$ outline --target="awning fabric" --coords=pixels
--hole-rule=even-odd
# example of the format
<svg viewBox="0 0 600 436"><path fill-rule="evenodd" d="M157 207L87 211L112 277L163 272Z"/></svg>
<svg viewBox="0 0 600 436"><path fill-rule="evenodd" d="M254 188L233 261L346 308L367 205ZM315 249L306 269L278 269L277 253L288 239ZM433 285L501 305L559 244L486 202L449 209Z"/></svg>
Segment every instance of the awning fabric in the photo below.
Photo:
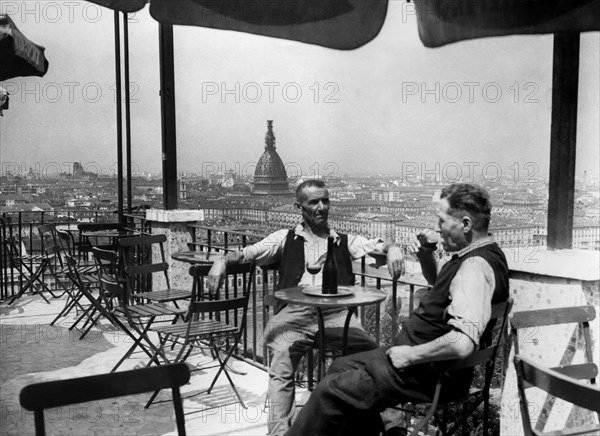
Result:
<svg viewBox="0 0 600 436"><path fill-rule="evenodd" d="M7 110L9 107L9 94L4 88L0 87L0 116L4 115L3 114L3 110Z"/></svg>
<svg viewBox="0 0 600 436"><path fill-rule="evenodd" d="M43 47L34 43L24 36L18 29L8 14L0 14L0 81L15 77L24 76L42 76L47 72L48 66L48 62L45 57Z"/></svg>
<svg viewBox="0 0 600 436"><path fill-rule="evenodd" d="M293 40L343 50L355 49L367 43L377 36L383 25L387 11L388 0L201 0L150 0L150 14L161 23L180 25L187 25L243 32L271 37ZM118 10L124 11L135 3L144 3L144 0L89 0L95 3Z"/></svg>
<svg viewBox="0 0 600 436"><path fill-rule="evenodd" d="M139 11L144 7L148 0L89 0L92 2L97 4L111 9L129 13Z"/></svg>
<svg viewBox="0 0 600 436"><path fill-rule="evenodd" d="M343 50L354 49L367 43L377 36L384 22L387 10L387 0L263 0L254 1L234 0L152 0L150 4L150 13L156 20L173 24L192 25L244 32L272 37L288 39Z"/></svg>
<svg viewBox="0 0 600 436"><path fill-rule="evenodd" d="M520 34L538 34L564 32L579 32L600 30L600 0L414 0L418 22L419 36L426 47L437 47L457 41L484 37Z"/></svg>

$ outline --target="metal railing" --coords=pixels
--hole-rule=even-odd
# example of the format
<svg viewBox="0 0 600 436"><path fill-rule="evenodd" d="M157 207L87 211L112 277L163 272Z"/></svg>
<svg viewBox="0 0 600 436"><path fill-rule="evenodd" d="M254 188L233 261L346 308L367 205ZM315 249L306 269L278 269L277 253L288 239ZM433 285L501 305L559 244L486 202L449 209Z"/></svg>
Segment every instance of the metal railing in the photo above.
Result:
<svg viewBox="0 0 600 436"><path fill-rule="evenodd" d="M76 210L72 209L64 210L57 209L52 211L27 211L1 212L0 219L0 300L10 298L17 293L27 279L24 273L22 264L14 261L13 256L22 257L26 255L34 256L44 254L44 243L37 230L39 226L50 223L55 223L59 228L70 231L77 231L77 225L84 223L93 223L112 222L116 221L116 214L111 211L104 211ZM149 228L143 216L133 214L125 215L127 228L149 232ZM16 238L18 253L12 252L11 247L7 243L12 238ZM43 273L44 282L51 282L51 274ZM28 266L33 268L34 260L28 260Z"/></svg>

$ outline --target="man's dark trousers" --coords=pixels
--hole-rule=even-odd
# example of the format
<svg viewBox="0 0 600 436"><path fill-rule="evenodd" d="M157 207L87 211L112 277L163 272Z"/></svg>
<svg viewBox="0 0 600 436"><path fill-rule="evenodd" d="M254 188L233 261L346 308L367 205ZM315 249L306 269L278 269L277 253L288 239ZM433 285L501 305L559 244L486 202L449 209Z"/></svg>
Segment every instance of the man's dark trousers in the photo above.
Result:
<svg viewBox="0 0 600 436"><path fill-rule="evenodd" d="M376 436L382 431L382 425L379 413L387 408L409 401L427 402L431 400L438 375L431 369L431 365L418 365L402 370L396 370L388 359L383 348L373 350L348 356L335 360L328 371L329 375L320 382L312 394L321 401L309 401L304 407L293 426L285 436L320 436L347 435Z"/></svg>

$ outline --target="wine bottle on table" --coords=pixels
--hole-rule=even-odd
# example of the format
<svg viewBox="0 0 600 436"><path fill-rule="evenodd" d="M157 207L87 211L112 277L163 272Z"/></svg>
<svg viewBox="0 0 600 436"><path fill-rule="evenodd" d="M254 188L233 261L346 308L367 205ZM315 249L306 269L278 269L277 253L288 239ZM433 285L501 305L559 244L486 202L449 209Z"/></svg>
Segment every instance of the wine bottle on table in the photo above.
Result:
<svg viewBox="0 0 600 436"><path fill-rule="evenodd" d="M322 279L322 294L337 294L337 263L333 252L334 238L332 237L328 237L327 250L327 254L325 262L323 266Z"/></svg>

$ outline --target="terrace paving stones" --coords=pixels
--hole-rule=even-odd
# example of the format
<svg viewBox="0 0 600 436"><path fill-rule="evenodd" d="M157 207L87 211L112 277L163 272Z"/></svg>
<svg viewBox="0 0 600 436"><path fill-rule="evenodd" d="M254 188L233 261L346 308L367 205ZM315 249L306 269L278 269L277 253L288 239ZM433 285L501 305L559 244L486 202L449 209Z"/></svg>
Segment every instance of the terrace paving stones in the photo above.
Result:
<svg viewBox="0 0 600 436"><path fill-rule="evenodd" d="M87 337L80 341L78 331L69 332L68 327L73 322L75 314L54 326L47 325L64 306L66 297L54 300L48 305L38 296L26 295L11 306L0 305L0 435L34 435L33 413L22 409L19 404L19 392L25 385L38 382L107 373L131 344L131 339L103 321L100 329L93 329ZM187 435L266 435L267 412L264 408L268 377L267 372L232 358L232 367L246 375L230 373L248 408L244 409L236 400L235 394L222 374L211 394L200 393L208 387L218 368L213 368L192 372L191 383L182 387ZM169 391L162 391L157 399L166 401L153 404L148 410L143 408L150 394L143 394L51 409L46 412L46 430L48 435L175 435L177 430ZM137 353L122 365L121 371L144 366L147 360L142 353ZM211 357L199 353L187 359L191 367L215 365Z"/></svg>

